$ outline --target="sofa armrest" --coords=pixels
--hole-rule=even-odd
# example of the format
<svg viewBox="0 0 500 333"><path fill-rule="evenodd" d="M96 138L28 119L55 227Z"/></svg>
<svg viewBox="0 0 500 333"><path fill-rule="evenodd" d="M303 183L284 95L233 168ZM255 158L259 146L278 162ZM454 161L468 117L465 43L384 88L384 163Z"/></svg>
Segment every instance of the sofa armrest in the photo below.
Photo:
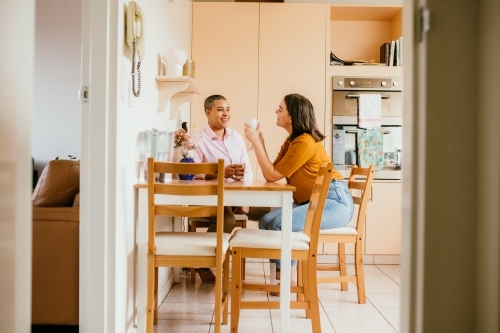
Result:
<svg viewBox="0 0 500 333"><path fill-rule="evenodd" d="M79 223L79 207L33 207L33 214L32 216L33 222L38 221L51 221L70 222L74 222Z"/></svg>
<svg viewBox="0 0 500 333"><path fill-rule="evenodd" d="M78 325L79 305L79 207L33 207L33 234L32 257L32 324L65 325Z"/></svg>

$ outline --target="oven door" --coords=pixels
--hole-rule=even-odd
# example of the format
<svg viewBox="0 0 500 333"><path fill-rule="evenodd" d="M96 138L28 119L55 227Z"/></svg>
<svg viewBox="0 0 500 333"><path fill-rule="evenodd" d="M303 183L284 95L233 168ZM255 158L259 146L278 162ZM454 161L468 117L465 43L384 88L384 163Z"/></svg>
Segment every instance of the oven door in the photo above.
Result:
<svg viewBox="0 0 500 333"><path fill-rule="evenodd" d="M401 125L400 121L403 113L402 92L398 91L344 91L333 91L332 108L332 112L334 119L332 124L343 124L347 125L357 124L358 108L358 98L360 94L381 94L382 96L381 104L382 112L382 125Z"/></svg>
<svg viewBox="0 0 500 333"><path fill-rule="evenodd" d="M333 161L336 170L340 172L345 178L349 177L350 171L353 165L359 165L358 156L358 152L357 135L359 128L356 124L341 124L335 123L333 131L333 141L332 150ZM382 126L383 135L384 166L382 170L375 172L374 179L381 179L400 180L402 176L401 167L397 160L397 153L402 147L402 126Z"/></svg>

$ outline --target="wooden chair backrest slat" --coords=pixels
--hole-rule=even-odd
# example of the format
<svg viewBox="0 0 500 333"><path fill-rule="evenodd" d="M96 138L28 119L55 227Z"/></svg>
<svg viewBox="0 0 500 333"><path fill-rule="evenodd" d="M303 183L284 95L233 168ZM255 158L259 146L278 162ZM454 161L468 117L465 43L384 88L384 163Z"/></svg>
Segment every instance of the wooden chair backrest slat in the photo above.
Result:
<svg viewBox="0 0 500 333"><path fill-rule="evenodd" d="M353 195L353 200L354 204L361 205L362 201L362 198L357 196Z"/></svg>
<svg viewBox="0 0 500 333"><path fill-rule="evenodd" d="M153 186L155 186L155 194L183 195L197 195L202 196L213 195L217 195L218 187L217 189L217 184L193 184L189 181L185 181L187 184L178 185L157 183Z"/></svg>
<svg viewBox="0 0 500 333"><path fill-rule="evenodd" d="M371 198L371 192L373 179L375 170L375 166L373 165L367 168L361 168L354 166L351 170L348 182L348 186L353 196L353 201L355 205L358 205L358 214L356 223L356 227L358 234L358 239L364 237L364 232L366 215L366 211L368 203ZM354 192L351 190L356 190Z"/></svg>
<svg viewBox="0 0 500 333"><path fill-rule="evenodd" d="M317 249L319 234L324 207L330 184L333 170L333 163L323 163L320 167L308 205L308 211L306 217L306 221L304 229L304 233L310 237L310 250L315 253Z"/></svg>
<svg viewBox="0 0 500 333"><path fill-rule="evenodd" d="M365 189L365 182L363 181L352 181L349 187L350 189L354 189L363 190Z"/></svg>
<svg viewBox="0 0 500 333"><path fill-rule="evenodd" d="M217 212L217 207L215 206L210 207L206 206L182 206L160 205L155 205L155 214L158 215L177 217L203 217L216 216Z"/></svg>
<svg viewBox="0 0 500 333"><path fill-rule="evenodd" d="M215 174L218 172L217 163L188 163L170 162L165 163L161 163L155 164L154 171L156 173L161 173L184 174Z"/></svg>

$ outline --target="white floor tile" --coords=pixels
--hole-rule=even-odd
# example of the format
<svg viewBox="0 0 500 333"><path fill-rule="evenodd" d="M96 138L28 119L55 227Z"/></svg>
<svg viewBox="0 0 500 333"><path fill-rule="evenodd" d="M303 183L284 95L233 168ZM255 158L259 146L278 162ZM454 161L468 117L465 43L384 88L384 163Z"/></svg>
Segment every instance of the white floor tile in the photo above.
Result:
<svg viewBox="0 0 500 333"><path fill-rule="evenodd" d="M390 325L360 325L354 324L356 325L334 325L334 326L336 333L394 333L396 332L394 328Z"/></svg>
<svg viewBox="0 0 500 333"><path fill-rule="evenodd" d="M379 269L392 279L397 283L401 285L401 280L400 265L376 265Z"/></svg>
<svg viewBox="0 0 500 333"><path fill-rule="evenodd" d="M349 325L389 325L389 322L379 313L375 307L371 306L347 307L332 307L324 306L324 309L330 321L332 322L333 326L346 324Z"/></svg>
<svg viewBox="0 0 500 333"><path fill-rule="evenodd" d="M364 265L365 280L367 299L367 304L358 304L356 287L355 283L348 283L349 290L345 292L340 291L340 284L336 283L322 284L318 286L319 292L322 333L393 333L400 330L400 270L399 265ZM159 322L154 331L158 333L205 332L214 332L214 296L215 286L202 283L198 276L195 283L190 283L190 274L183 273L179 284L174 285L161 305L158 312ZM239 333L279 333L281 328L280 314L279 310L242 310L240 316ZM246 283L263 283L269 280L269 262L265 259L247 259ZM311 321L305 318L305 310L291 310L290 327L290 333L305 333L312 332ZM244 292L244 300L279 300L279 297L270 296L265 292ZM231 325L221 325L222 333L231 333ZM352 274L355 265L348 265L348 272ZM326 273L319 271L319 276ZM297 299L293 294L292 299Z"/></svg>
<svg viewBox="0 0 500 333"><path fill-rule="evenodd" d="M374 306L378 308L381 307L394 307L399 308L400 306L400 294L386 294L380 293L378 294L367 294L367 298Z"/></svg>
<svg viewBox="0 0 500 333"><path fill-rule="evenodd" d="M387 308L381 307L376 308L378 309L391 325L399 325L400 323L400 309L397 307Z"/></svg>

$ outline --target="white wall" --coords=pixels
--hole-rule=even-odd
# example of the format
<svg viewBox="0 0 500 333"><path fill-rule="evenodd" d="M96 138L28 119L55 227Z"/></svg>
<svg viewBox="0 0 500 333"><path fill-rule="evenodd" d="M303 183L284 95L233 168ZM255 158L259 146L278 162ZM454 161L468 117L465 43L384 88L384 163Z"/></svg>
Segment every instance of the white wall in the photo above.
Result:
<svg viewBox="0 0 500 333"><path fill-rule="evenodd" d="M145 58L141 64L142 90L139 98L133 98L133 107L129 107L131 56L131 51L124 41L124 25L126 5L129 1L122 1L119 7L118 24L118 58L116 63L118 76L118 97L116 119L117 145L116 154L116 277L116 312L117 316L115 332L133 332L134 305L135 269L136 257L135 240L134 197L133 186L139 177L139 163L144 157L144 148L142 144L142 131L153 128L166 129L179 126L179 119L169 121L167 113L157 113L157 85L154 77L160 74L159 54L163 54L167 49L178 48L190 55L191 1L184 1L147 0L149 1L137 1L144 13L146 28ZM181 107L183 114L189 111L189 102Z"/></svg>
<svg viewBox="0 0 500 333"><path fill-rule="evenodd" d="M32 129L32 155L35 160L35 168L39 170L39 175L46 164L57 157L66 159L70 154L80 158L80 144L81 106L77 92L81 85L81 50L82 18L82 0L36 0L35 29L35 87Z"/></svg>

